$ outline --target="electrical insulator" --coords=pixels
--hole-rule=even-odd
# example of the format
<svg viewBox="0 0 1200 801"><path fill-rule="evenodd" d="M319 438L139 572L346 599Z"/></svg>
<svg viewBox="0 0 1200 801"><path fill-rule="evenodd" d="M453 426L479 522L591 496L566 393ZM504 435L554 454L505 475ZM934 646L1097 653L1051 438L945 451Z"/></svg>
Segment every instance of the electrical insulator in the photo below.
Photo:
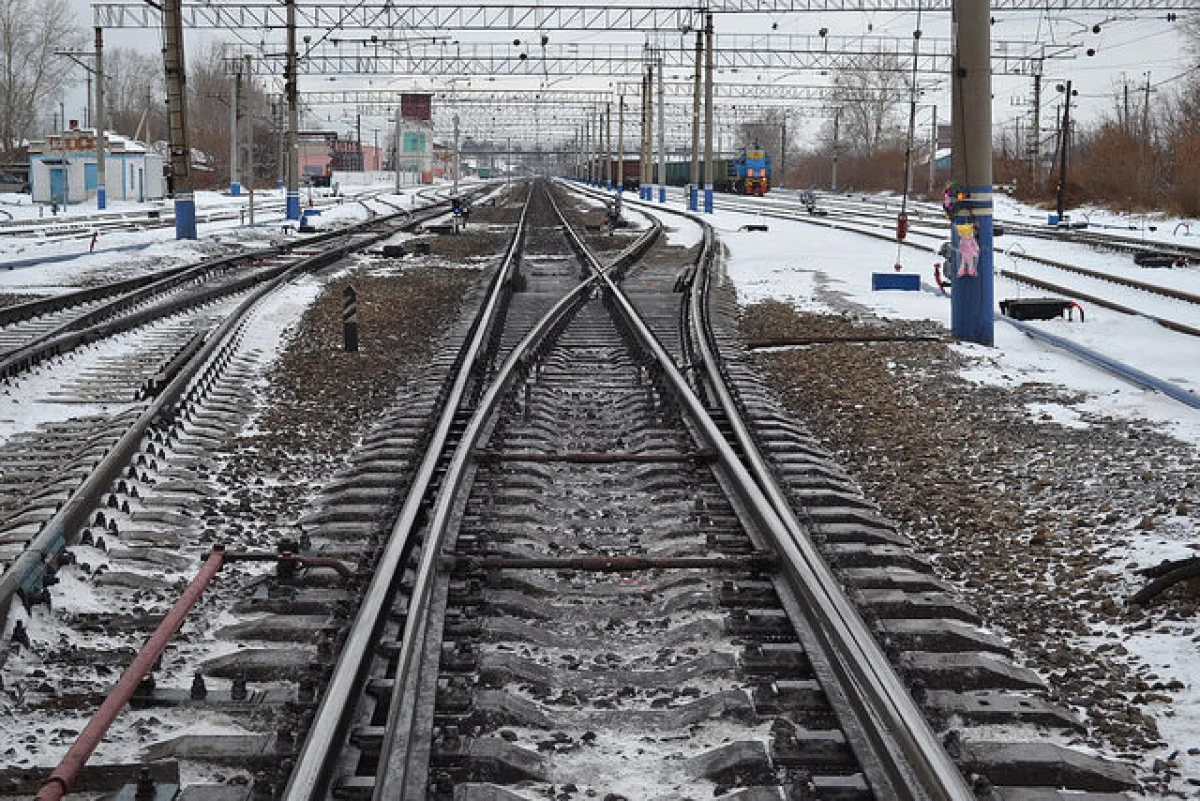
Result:
<svg viewBox="0 0 1200 801"><path fill-rule="evenodd" d="M909 219L907 213L902 213L897 216L896 231L896 237L898 241L903 241L907 236L909 225Z"/></svg>

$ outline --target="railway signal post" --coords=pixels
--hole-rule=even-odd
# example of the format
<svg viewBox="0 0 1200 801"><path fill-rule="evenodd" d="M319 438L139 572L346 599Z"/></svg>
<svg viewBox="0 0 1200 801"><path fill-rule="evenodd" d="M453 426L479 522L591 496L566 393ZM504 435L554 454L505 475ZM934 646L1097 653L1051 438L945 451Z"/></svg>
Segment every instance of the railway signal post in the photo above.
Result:
<svg viewBox="0 0 1200 801"><path fill-rule="evenodd" d="M991 132L990 3L977 0L954 0L952 8L954 51L952 82L952 189L947 189L946 210L950 216L955 275L951 304L952 334L962 340L990 346L994 344L993 219Z"/></svg>

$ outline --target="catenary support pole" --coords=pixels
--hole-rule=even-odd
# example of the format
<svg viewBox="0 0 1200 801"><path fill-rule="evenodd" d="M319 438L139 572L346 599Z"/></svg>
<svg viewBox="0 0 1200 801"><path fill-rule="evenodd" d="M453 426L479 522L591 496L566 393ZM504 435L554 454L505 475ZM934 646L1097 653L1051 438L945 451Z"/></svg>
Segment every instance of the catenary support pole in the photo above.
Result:
<svg viewBox="0 0 1200 801"><path fill-rule="evenodd" d="M937 106L933 104L930 134L929 157L928 194L932 197L935 191L937 152L937 133L938 123Z"/></svg>
<svg viewBox="0 0 1200 801"><path fill-rule="evenodd" d="M163 0L164 55L168 108L169 140L171 164L171 187L174 198L177 239L197 239L194 193L190 164L190 146L188 138L186 76L183 41L182 0Z"/></svg>
<svg viewBox="0 0 1200 801"><path fill-rule="evenodd" d="M231 76L230 87L230 155L229 159L230 165L229 169L230 177L230 195L236 197L240 195L240 186L238 172L239 164L238 152L239 148L238 126L240 86L242 76L239 68L235 68L235 73Z"/></svg>
<svg viewBox="0 0 1200 801"><path fill-rule="evenodd" d="M298 131L299 116L298 65L296 35L296 0L285 0L286 6L287 48L285 74L285 85L288 122L286 140L286 219L299 221L300 215Z"/></svg>
<svg viewBox="0 0 1200 801"><path fill-rule="evenodd" d="M393 158L394 180L394 190L396 194L400 194L402 178L401 173L402 118L402 109L401 104L397 103L395 114L395 122L394 139L392 153Z"/></svg>
<svg viewBox="0 0 1200 801"><path fill-rule="evenodd" d="M952 173L964 196L952 220L952 246L956 270L951 301L952 333L961 340L989 346L994 345L993 217L991 124L990 0L953 0L952 17L954 53L952 79ZM973 236L979 248L975 268L960 277L964 263L964 240ZM974 246L965 250L968 263Z"/></svg>
<svg viewBox="0 0 1200 801"><path fill-rule="evenodd" d="M837 176L839 141L838 142L839 133L840 113L841 109L839 108L834 111L833 124L832 159L831 174L831 192L836 194L838 190L838 183Z"/></svg>
<svg viewBox="0 0 1200 801"><path fill-rule="evenodd" d="M103 36L101 27L97 26L94 30L95 36L95 71L96 75L95 86L96 109L95 116L95 140L97 159L97 210L106 210L106 146L104 105Z"/></svg>
<svg viewBox="0 0 1200 801"><path fill-rule="evenodd" d="M705 14L705 35L706 43L705 66L705 178L704 213L713 213L714 167L713 139L714 131L713 83L714 77L714 45L713 16L711 12Z"/></svg>
<svg viewBox="0 0 1200 801"><path fill-rule="evenodd" d="M699 27L696 31L694 62L692 126L690 183L688 191L688 209L693 212L698 210L698 197L700 178L700 123L703 32Z"/></svg>
<svg viewBox="0 0 1200 801"><path fill-rule="evenodd" d="M604 180L604 188L610 191L613 187L613 182L611 112L611 102L606 100L604 111L604 138L605 142L604 147L605 157Z"/></svg>
<svg viewBox="0 0 1200 801"><path fill-rule="evenodd" d="M654 84L655 68L652 61L647 67L646 121L645 126L646 173L647 179L644 196L647 201L653 200L655 179L654 166L654 121L655 117L654 106Z"/></svg>
<svg viewBox="0 0 1200 801"><path fill-rule="evenodd" d="M1065 195L1068 173L1068 156L1070 149L1070 114L1072 91L1072 80L1067 80L1065 86L1065 99L1063 107L1061 131L1060 136L1060 172L1056 195L1056 209L1059 222L1065 221Z"/></svg>
<svg viewBox="0 0 1200 801"><path fill-rule="evenodd" d="M666 187L667 183L666 170L665 123L665 74L663 58L660 53L658 61L658 179L659 195L658 199L660 203L666 203Z"/></svg>
<svg viewBox="0 0 1200 801"><path fill-rule="evenodd" d="M254 118L252 102L253 93L249 90L253 88L252 69L252 56L247 53L244 57L244 68L245 84L247 91L242 93L249 113L245 114L247 121L245 127L245 166L243 172L243 185L247 188L248 196L248 219L251 226L255 225L255 204L254 200L255 186L254 133Z"/></svg>
<svg viewBox="0 0 1200 801"><path fill-rule="evenodd" d="M624 193L625 156L624 158L624 132L625 98L623 93L619 95L618 105L617 148L616 158L617 162L617 193Z"/></svg>

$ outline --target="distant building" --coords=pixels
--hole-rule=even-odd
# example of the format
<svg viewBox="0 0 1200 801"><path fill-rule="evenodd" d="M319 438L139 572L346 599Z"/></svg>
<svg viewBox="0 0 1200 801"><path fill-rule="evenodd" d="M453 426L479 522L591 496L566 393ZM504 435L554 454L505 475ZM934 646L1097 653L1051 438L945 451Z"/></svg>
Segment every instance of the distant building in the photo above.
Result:
<svg viewBox="0 0 1200 801"><path fill-rule="evenodd" d="M95 197L98 184L95 130L79 128L76 121L71 121L69 129L60 134L52 134L43 142L31 142L29 149L30 166L29 177L31 197L34 202L66 204L85 202ZM110 132L106 134L105 183L107 199L140 201L163 199L166 194L163 157L140 142Z"/></svg>

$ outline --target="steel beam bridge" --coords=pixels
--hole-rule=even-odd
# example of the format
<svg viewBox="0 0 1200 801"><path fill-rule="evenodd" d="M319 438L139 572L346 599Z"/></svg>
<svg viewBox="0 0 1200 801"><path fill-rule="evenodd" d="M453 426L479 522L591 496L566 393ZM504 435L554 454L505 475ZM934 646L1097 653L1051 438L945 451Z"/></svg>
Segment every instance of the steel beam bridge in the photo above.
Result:
<svg viewBox="0 0 1200 801"><path fill-rule="evenodd" d="M344 6L325 3L296 4L297 25L300 29L427 32L443 34L448 30L611 31L686 31L698 28L698 16L706 11L718 14L777 14L797 12L827 13L853 11L949 13L952 0L714 0L708 4L665 6L647 2L561 5L553 8L534 4L493 4L395 6L388 0L375 0ZM285 4L276 2L236 2L232 0L190 0L182 4L181 15L184 27L237 30L286 28ZM1183 12L1200 10L1200 0L992 0L992 11L1012 11ZM93 2L94 25L105 28L158 28L161 22L156 6L148 1Z"/></svg>

